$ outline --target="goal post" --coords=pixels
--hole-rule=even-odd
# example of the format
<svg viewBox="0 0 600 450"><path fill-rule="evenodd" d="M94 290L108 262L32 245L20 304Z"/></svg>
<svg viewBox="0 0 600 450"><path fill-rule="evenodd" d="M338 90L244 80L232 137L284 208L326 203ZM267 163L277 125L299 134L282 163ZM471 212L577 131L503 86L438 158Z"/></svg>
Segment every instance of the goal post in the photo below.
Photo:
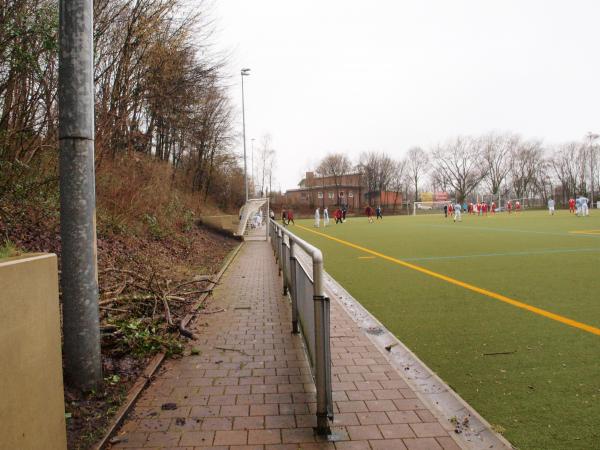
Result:
<svg viewBox="0 0 600 450"><path fill-rule="evenodd" d="M523 197L521 198L509 198L504 201L502 206L506 208L506 204L510 201L513 209L514 209L518 201L521 209L543 209L547 207L547 203L540 197Z"/></svg>
<svg viewBox="0 0 600 450"><path fill-rule="evenodd" d="M269 198L259 198L257 199L249 199L241 208L239 214L239 223L235 235L244 238L252 238L252 240L256 240L260 239L264 240L268 238L269 203ZM267 229L263 230L265 223Z"/></svg>

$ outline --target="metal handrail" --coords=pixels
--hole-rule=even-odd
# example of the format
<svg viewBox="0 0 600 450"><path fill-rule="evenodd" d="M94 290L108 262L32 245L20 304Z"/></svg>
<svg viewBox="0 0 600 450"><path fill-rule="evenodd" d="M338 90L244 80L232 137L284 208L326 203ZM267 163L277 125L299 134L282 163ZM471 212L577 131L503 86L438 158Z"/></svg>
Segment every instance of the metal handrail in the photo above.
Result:
<svg viewBox="0 0 600 450"><path fill-rule="evenodd" d="M296 275L296 270L298 266L302 269L312 283L313 290L314 322L314 354L310 354L311 367L315 381L317 401L317 433L323 435L330 434L329 420L333 420L333 410L331 372L330 332L330 307L329 298L325 295L324 284L323 256L321 250L310 244L270 218L271 225L270 232L272 246L279 266L279 273L283 275L284 295L289 294L292 301L292 329L294 333L299 333L303 319L298 307L299 296ZM298 247L306 252L312 261L312 279L307 271L297 260ZM313 351L308 343L309 337L303 334L309 354ZM289 246L289 252L286 256L287 250Z"/></svg>

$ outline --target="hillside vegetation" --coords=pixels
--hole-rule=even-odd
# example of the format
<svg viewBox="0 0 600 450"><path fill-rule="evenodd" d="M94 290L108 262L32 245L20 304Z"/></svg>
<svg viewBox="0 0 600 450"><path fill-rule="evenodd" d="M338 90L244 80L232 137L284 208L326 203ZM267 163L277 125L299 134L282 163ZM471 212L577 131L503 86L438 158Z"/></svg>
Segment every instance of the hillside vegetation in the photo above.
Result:
<svg viewBox="0 0 600 450"><path fill-rule="evenodd" d="M199 214L237 211L243 200L243 174L234 150L233 111L227 96L223 58L211 50L212 19L204 2L196 2L193 11L177 0L99 0L94 2L96 117L96 155L97 237L102 345L105 385L101 391L83 394L66 387L66 406L70 448L86 448L94 442L149 358L160 350L175 356L183 352L187 338L178 323L201 296L215 285L209 281L237 242L196 226ZM58 7L57 0L16 0L0 3L0 257L27 252L50 252L61 254L60 235L58 149L57 131Z"/></svg>

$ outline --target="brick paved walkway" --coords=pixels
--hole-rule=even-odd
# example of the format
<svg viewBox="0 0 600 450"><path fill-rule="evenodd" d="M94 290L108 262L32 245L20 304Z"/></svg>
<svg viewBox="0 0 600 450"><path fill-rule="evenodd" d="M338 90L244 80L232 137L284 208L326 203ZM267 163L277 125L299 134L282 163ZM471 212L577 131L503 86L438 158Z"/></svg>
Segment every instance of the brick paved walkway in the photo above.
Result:
<svg viewBox="0 0 600 450"><path fill-rule="evenodd" d="M335 420L332 428L337 442L320 442L313 434L316 418L315 390L300 337L291 334L291 305L281 294L281 286L270 245L264 242L246 242L226 273L206 311L226 311L200 315L195 330L199 338L194 344L200 354L166 362L156 379L144 393L119 433L113 448L199 449L259 449L263 450L356 449L400 449L447 450L460 448L452 437L450 424L442 425L424 405L335 300L331 302L333 379Z"/></svg>

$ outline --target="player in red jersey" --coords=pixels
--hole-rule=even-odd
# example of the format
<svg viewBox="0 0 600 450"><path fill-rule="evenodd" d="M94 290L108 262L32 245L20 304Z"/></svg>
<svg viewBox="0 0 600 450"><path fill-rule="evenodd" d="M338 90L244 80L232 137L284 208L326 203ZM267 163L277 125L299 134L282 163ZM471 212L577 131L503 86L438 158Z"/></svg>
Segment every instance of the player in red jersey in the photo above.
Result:
<svg viewBox="0 0 600 450"><path fill-rule="evenodd" d="M369 223L373 223L373 219L372 214L373 214L373 210L370 205L365 208L365 215L367 216Z"/></svg>
<svg viewBox="0 0 600 450"><path fill-rule="evenodd" d="M569 212L571 213L575 213L575 209L576 203L575 199L571 198L570 197L568 204L569 202Z"/></svg>
<svg viewBox="0 0 600 450"><path fill-rule="evenodd" d="M491 207L491 213L494 214L495 214L496 205L495 202L492 202Z"/></svg>
<svg viewBox="0 0 600 450"><path fill-rule="evenodd" d="M507 211L508 209L509 215L512 211L512 202L509 200L506 205Z"/></svg>
<svg viewBox="0 0 600 450"><path fill-rule="evenodd" d="M519 212L521 209L521 205L519 201L517 200L515 203L515 213Z"/></svg>

